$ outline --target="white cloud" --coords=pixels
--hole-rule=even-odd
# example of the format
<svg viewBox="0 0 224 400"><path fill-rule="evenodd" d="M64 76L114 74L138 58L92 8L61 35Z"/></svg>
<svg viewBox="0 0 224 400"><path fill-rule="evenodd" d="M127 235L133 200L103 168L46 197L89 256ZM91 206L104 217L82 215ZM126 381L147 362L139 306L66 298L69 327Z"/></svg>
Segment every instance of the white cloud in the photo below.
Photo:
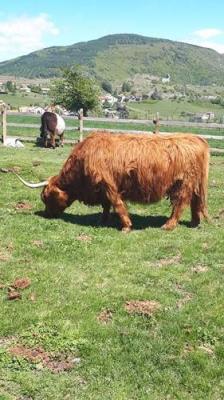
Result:
<svg viewBox="0 0 224 400"><path fill-rule="evenodd" d="M195 36L200 38L203 39L210 39L210 38L218 36L223 34L223 31L219 29L213 28L209 28L207 29L203 29L195 31L194 34Z"/></svg>
<svg viewBox="0 0 224 400"><path fill-rule="evenodd" d="M47 14L41 14L35 17L29 17L24 15L19 17L2 21L0 19L0 60L4 61L4 60L23 55L28 53L42 48L46 46L44 43L45 38L50 35L58 35L59 31Z"/></svg>
<svg viewBox="0 0 224 400"><path fill-rule="evenodd" d="M224 42L223 44L214 42L212 41L200 41L202 42L194 43L202 47L210 48L217 51L218 52L222 54L224 54Z"/></svg>
<svg viewBox="0 0 224 400"><path fill-rule="evenodd" d="M189 37L182 41L184 41L184 42L199 46L213 49L220 53L224 54L224 30L222 30L214 28L206 28L208 29L204 29L198 30L192 33Z"/></svg>

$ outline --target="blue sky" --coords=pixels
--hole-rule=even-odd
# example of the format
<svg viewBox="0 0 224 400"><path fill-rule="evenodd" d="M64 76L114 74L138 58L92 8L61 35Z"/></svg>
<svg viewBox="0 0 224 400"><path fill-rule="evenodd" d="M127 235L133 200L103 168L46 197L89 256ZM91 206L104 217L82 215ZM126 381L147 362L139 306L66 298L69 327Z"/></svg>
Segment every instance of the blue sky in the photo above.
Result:
<svg viewBox="0 0 224 400"><path fill-rule="evenodd" d="M161 0L114 0L110 1L102 0L66 0L62 1L44 0L33 1L27 0L1 0L0 13L0 61L23 55L45 47L70 44L99 38L105 35L115 33L136 33L151 37L157 37L186 42L213 48L224 54L224 0L211 1L193 0L186 1L174 0L165 1Z"/></svg>

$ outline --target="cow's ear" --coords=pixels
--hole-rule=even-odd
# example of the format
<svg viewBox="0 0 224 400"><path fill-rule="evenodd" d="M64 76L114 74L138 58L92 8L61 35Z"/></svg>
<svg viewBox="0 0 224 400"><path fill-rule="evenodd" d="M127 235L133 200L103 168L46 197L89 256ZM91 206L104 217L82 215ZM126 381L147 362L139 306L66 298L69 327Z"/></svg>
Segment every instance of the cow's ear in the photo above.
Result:
<svg viewBox="0 0 224 400"><path fill-rule="evenodd" d="M57 187L54 187L53 192L54 197L58 198L57 199L57 200L62 201L67 201L68 196L67 193Z"/></svg>

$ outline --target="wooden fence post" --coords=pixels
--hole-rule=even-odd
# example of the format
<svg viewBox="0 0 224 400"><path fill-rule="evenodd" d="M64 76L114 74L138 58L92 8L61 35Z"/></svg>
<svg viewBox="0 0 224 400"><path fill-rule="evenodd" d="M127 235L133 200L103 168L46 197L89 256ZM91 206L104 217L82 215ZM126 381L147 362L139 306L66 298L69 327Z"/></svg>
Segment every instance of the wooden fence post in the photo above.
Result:
<svg viewBox="0 0 224 400"><path fill-rule="evenodd" d="M155 130L153 132L154 134L158 134L159 132L160 123L159 120L159 112L157 112L156 115L156 117L153 121L153 122L155 126Z"/></svg>
<svg viewBox="0 0 224 400"><path fill-rule="evenodd" d="M3 145L5 144L7 135L7 108L6 104L2 102L0 105L0 109L2 117L2 139Z"/></svg>
<svg viewBox="0 0 224 400"><path fill-rule="evenodd" d="M78 113L79 123L79 128L80 136L79 140L80 142L83 141L83 109L81 108Z"/></svg>

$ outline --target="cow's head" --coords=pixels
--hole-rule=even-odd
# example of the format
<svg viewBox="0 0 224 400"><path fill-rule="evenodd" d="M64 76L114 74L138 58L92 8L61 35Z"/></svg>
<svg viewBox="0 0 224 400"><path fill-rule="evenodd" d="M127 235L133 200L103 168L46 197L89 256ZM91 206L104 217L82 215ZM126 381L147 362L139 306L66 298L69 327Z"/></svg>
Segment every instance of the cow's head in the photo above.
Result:
<svg viewBox="0 0 224 400"><path fill-rule="evenodd" d="M43 202L45 205L45 210L46 216L51 218L58 217L59 217L68 205L68 194L64 191L59 188L58 187L55 182L56 178L57 177L53 177L49 179L47 186L45 186L41 194L41 198Z"/></svg>
<svg viewBox="0 0 224 400"><path fill-rule="evenodd" d="M38 188L43 187L41 195L42 200L45 205L45 212L46 216L52 218L60 216L64 210L68 205L68 194L64 191L59 188L58 187L56 182L58 177L52 177L45 181L37 183L30 183L21 178L18 174L14 173L22 183L26 186L30 188Z"/></svg>

